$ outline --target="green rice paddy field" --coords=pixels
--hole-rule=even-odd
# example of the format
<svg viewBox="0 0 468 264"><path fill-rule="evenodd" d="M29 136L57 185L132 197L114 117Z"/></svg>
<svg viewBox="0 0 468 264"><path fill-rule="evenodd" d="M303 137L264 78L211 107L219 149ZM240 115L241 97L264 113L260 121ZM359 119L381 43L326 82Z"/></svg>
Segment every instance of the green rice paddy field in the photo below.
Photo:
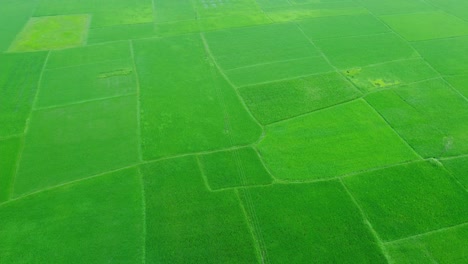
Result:
<svg viewBox="0 0 468 264"><path fill-rule="evenodd" d="M468 264L468 0L45 0L0 0L0 263L217 263L416 263Z"/></svg>

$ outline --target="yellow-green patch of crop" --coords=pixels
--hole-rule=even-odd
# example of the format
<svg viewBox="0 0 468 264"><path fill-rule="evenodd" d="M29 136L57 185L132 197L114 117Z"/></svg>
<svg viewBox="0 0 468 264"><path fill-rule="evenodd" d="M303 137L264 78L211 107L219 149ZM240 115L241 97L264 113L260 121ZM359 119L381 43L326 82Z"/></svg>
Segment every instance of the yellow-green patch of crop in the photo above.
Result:
<svg viewBox="0 0 468 264"><path fill-rule="evenodd" d="M372 225L381 238L385 241L395 240L464 223L468 220L468 212L465 207L468 202L468 194L460 185L458 185L438 161L430 162L422 161L369 172L354 176L343 178L344 183L356 199Z"/></svg>
<svg viewBox="0 0 468 264"><path fill-rule="evenodd" d="M409 41L415 41L451 37L467 35L468 33L468 22L444 12L438 11L439 12L416 13L385 16L381 17L392 29Z"/></svg>
<svg viewBox="0 0 468 264"><path fill-rule="evenodd" d="M22 139L18 137L8 139L0 140L0 157L0 203L7 201L10 197L10 195L12 188L14 176L16 172L16 166L22 140Z"/></svg>
<svg viewBox="0 0 468 264"><path fill-rule="evenodd" d="M272 178L262 163L256 151L249 147L227 151L223 151L200 155L198 157L201 169L211 189L215 190L232 187L237 187L257 185L266 185L272 183Z"/></svg>
<svg viewBox="0 0 468 264"><path fill-rule="evenodd" d="M273 263L342 263L386 263L384 256L371 232L359 213L358 209L353 203L340 183L335 180L312 184L282 184L244 189L239 191L242 201L253 227L262 251L263 261Z"/></svg>
<svg viewBox="0 0 468 264"><path fill-rule="evenodd" d="M135 96L125 96L116 98L72 105L68 106L35 111L31 118L28 133L25 138L25 146L22 154L14 188L14 196L17 196L88 177L104 172L121 168L135 163L138 157L137 122L136 104L137 100Z"/></svg>
<svg viewBox="0 0 468 264"><path fill-rule="evenodd" d="M398 242L386 244L386 248L390 258L395 263L465 263L468 257L466 250L466 239L468 236L468 224L462 225L445 230L436 231L436 232L405 240Z"/></svg>
<svg viewBox="0 0 468 264"><path fill-rule="evenodd" d="M465 154L468 152L468 135L466 132L468 129L468 102L441 79L437 79L403 86L389 90L371 94L365 98L409 144L423 157L444 157Z"/></svg>
<svg viewBox="0 0 468 264"><path fill-rule="evenodd" d="M36 52L38 53L16 54L0 54L0 131L0 138L2 138L23 133L26 125L26 121L30 113L37 90L40 75L46 56L46 52Z"/></svg>
<svg viewBox="0 0 468 264"><path fill-rule="evenodd" d="M86 40L90 17L89 15L60 15L59 16L33 17L30 19L18 36L9 49L10 52L20 52L44 50L50 50L74 47L83 45Z"/></svg>
<svg viewBox="0 0 468 264"><path fill-rule="evenodd" d="M441 161L444 166L465 188L466 189L468 189L468 156L463 156L461 157L445 159L441 160Z"/></svg>
<svg viewBox="0 0 468 264"><path fill-rule="evenodd" d="M171 38L154 39L135 41L135 56L137 69L140 79L142 139L144 159L152 159L172 155L218 149L238 145L244 145L255 142L260 136L261 128L249 114L242 104L235 91L218 71L211 59L207 55L204 44L199 35L188 35Z"/></svg>
<svg viewBox="0 0 468 264"><path fill-rule="evenodd" d="M191 156L183 158L166 160L145 165L141 168L143 176L146 203L146 263L187 263L188 259L192 263L257 263L257 258L253 238L249 230L246 219L239 203L239 199L234 191L210 192L203 181L195 157Z"/></svg>
<svg viewBox="0 0 468 264"><path fill-rule="evenodd" d="M144 230L143 208L140 182L138 173L136 169L127 169L30 195L0 205L0 232L2 239L0 239L0 258L2 263L104 263L114 260L126 263L141 263L143 258Z"/></svg>
<svg viewBox="0 0 468 264"><path fill-rule="evenodd" d="M355 88L338 73L333 72L325 74L308 76L296 79L243 87L239 89L240 93L253 115L263 124L267 124L286 119L313 111L322 108L338 104L358 97L361 94Z"/></svg>
<svg viewBox="0 0 468 264"><path fill-rule="evenodd" d="M314 41L315 43L324 53L330 60L332 64L340 69L346 69L365 66L373 64L396 60L408 59L420 57L417 53L410 45L395 34L391 33L384 33L375 35L347 37L326 39L321 39Z"/></svg>
<svg viewBox="0 0 468 264"><path fill-rule="evenodd" d="M425 59L439 72L444 75L464 75L468 74L468 64L465 62L468 61L468 36L457 37L422 41L411 43L424 59Z"/></svg>
<svg viewBox="0 0 468 264"><path fill-rule="evenodd" d="M387 88L392 86L421 81L437 77L439 74L421 58L416 59L396 61L363 67L347 69L343 71L343 74L363 92L371 92L383 88Z"/></svg>
<svg viewBox="0 0 468 264"><path fill-rule="evenodd" d="M267 126L265 138L258 145L259 150L267 166L277 178L286 180L299 181L309 179L321 179L335 177L351 173L389 165L406 161L418 159L417 155L405 143L368 104L361 99L357 100L286 121L277 123Z"/></svg>

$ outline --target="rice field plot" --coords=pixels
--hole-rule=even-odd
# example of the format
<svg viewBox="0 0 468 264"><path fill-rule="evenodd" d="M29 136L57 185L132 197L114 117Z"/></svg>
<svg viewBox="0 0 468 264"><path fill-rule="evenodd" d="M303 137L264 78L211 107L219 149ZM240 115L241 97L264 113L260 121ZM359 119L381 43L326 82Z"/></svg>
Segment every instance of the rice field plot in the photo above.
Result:
<svg viewBox="0 0 468 264"><path fill-rule="evenodd" d="M224 151L214 152L197 156L202 173L206 179L211 190L217 190L227 188L260 185L266 185L271 184L273 180L269 173L264 166L257 152L250 147Z"/></svg>
<svg viewBox="0 0 468 264"><path fill-rule="evenodd" d="M188 35L174 38L144 40L135 42L135 58L141 86L141 113L143 157L147 160L173 155L211 150L253 143L260 137L261 128L249 114L242 104L234 90L222 76L211 60L207 56L205 48L199 35Z"/></svg>
<svg viewBox="0 0 468 264"><path fill-rule="evenodd" d="M358 4L359 3L373 13L377 15L399 14L412 13L422 12L435 10L436 8L426 1L424 0L357 0Z"/></svg>
<svg viewBox="0 0 468 264"><path fill-rule="evenodd" d="M465 207L468 202L468 193L457 183L453 179L438 161L424 161L402 165L364 173L359 175L344 178L343 182L357 201L375 230L383 240L387 242L465 223L468 219L468 212Z"/></svg>
<svg viewBox="0 0 468 264"><path fill-rule="evenodd" d="M0 54L0 108L0 138L21 134L24 132L26 121L31 111L33 102L38 88L38 83L43 65L46 58L47 54L42 51L37 53Z"/></svg>
<svg viewBox="0 0 468 264"><path fill-rule="evenodd" d="M406 144L385 122L372 108L361 99L329 108L306 115L280 122L267 126L265 138L258 144L258 148L267 166L276 178L291 181L301 181L313 179L323 179L336 177L355 172L412 160L418 159L417 155Z"/></svg>
<svg viewBox="0 0 468 264"><path fill-rule="evenodd" d="M367 66L373 64L396 60L409 59L420 57L415 50L406 42L393 33L384 33L382 34L374 35L358 36L316 40L314 42L330 60L333 65L340 69L344 69Z"/></svg>
<svg viewBox="0 0 468 264"><path fill-rule="evenodd" d="M389 254L391 260L395 263L465 263L468 257L465 247L466 245L466 237L468 237L468 225L465 224L445 230L438 231L415 238L408 239L393 243L386 244L386 248Z"/></svg>
<svg viewBox="0 0 468 264"><path fill-rule="evenodd" d="M453 87L459 92L466 98L468 98L468 73L467 75L451 76L445 76L444 79Z"/></svg>
<svg viewBox="0 0 468 264"><path fill-rule="evenodd" d="M417 42L411 43L421 55L427 61L438 71L443 75L463 75L468 73L468 65L465 63L468 59L468 36L462 36L453 38L437 39Z"/></svg>
<svg viewBox="0 0 468 264"><path fill-rule="evenodd" d="M257 263L257 258L253 238L237 196L234 191L210 192L204 184L195 156L161 161L144 165L141 169L143 176L145 196L146 212L146 263L185 263L189 260L194 263Z"/></svg>
<svg viewBox="0 0 468 264"><path fill-rule="evenodd" d="M382 16L383 21L399 34L409 41L417 41L433 39L444 38L468 35L468 22L456 17L440 11L435 12L420 13L408 14L402 14L398 15Z"/></svg>
<svg viewBox="0 0 468 264"><path fill-rule="evenodd" d="M466 132L468 128L468 102L458 93L450 87L441 79L437 79L403 86L389 90L371 94L365 97L365 98L410 145L422 156L427 158L434 157L443 157L460 155L468 153L468 136Z"/></svg>
<svg viewBox="0 0 468 264"><path fill-rule="evenodd" d="M89 46L83 48L69 49L56 52L52 51L44 71L40 85L36 107L41 108L106 98L132 94L136 94L136 80L135 71L131 54L129 42L125 42L121 43L117 43ZM77 58L73 60L69 59Z"/></svg>
<svg viewBox="0 0 468 264"><path fill-rule="evenodd" d="M0 206L0 234L2 238L0 242L0 258L3 263L102 263L113 261L128 263L138 263L142 261L143 251L142 251L144 223L141 187L138 174L136 169L127 169L90 179L12 200Z"/></svg>
<svg viewBox="0 0 468 264"><path fill-rule="evenodd" d="M354 88L352 84L347 81L338 73L333 72L331 73L316 75L289 80L276 82L243 87L239 88L239 92L252 113L261 124L268 124L310 112L354 99L361 94Z"/></svg>
<svg viewBox="0 0 468 264"><path fill-rule="evenodd" d="M20 2L12 0L5 0L1 2L0 15L0 32L2 32L0 35L0 52L7 50L11 43L15 38L18 33L23 27L26 23L31 15L32 15L37 4L37 0L25 0Z"/></svg>
<svg viewBox="0 0 468 264"><path fill-rule="evenodd" d="M16 171L16 166L21 144L21 138L17 137L8 139L0 140L0 157L2 157L0 160L0 186L2 186L0 189L0 203L7 201L9 199Z"/></svg>
<svg viewBox="0 0 468 264"><path fill-rule="evenodd" d="M468 2L464 1L452 0L428 0L428 2L445 11L452 14L457 16L466 21L468 21Z"/></svg>
<svg viewBox="0 0 468 264"><path fill-rule="evenodd" d="M410 83L423 81L437 77L440 74L432 68L427 62L420 58L415 58L417 59L403 60L380 63L363 67L352 68L342 71L342 72L348 79L350 81L364 93L374 92L380 89L384 89Z"/></svg>
<svg viewBox="0 0 468 264"><path fill-rule="evenodd" d="M102 100L40 110L33 112L25 140L25 145L21 158L14 186L14 197L91 176L108 171L117 169L134 164L138 159L136 96L125 96L112 99Z"/></svg>
<svg viewBox="0 0 468 264"><path fill-rule="evenodd" d="M254 232L260 241L264 263L308 263L312 260L317 263L387 263L378 245L378 242L364 223L359 212L340 183L336 181L330 181L312 184L281 184L269 186L251 188L239 191L242 201L250 219L254 222Z"/></svg>
<svg viewBox="0 0 468 264"><path fill-rule="evenodd" d="M449 172L466 188L464 189L468 189L468 156L461 156L461 157L445 159L441 159L440 161Z"/></svg>

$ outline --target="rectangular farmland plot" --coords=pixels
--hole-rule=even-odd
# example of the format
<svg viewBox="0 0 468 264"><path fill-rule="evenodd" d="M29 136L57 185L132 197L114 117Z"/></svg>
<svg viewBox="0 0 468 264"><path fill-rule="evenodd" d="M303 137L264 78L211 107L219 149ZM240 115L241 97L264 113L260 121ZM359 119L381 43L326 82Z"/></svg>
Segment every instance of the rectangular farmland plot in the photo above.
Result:
<svg viewBox="0 0 468 264"><path fill-rule="evenodd" d="M211 189L215 190L224 188L250 186L255 185L264 185L271 184L273 179L265 168L256 151L250 147L243 148L200 155L198 157L203 175L205 176Z"/></svg>
<svg viewBox="0 0 468 264"><path fill-rule="evenodd" d="M449 76L445 76L444 79L453 87L459 92L466 98L468 98L468 73L467 75Z"/></svg>
<svg viewBox="0 0 468 264"><path fill-rule="evenodd" d="M411 46L396 35L392 33L386 33L375 35L350 37L327 39L322 39L314 41L314 42L330 60L333 65L340 69L345 69L349 68L366 66L372 64L396 60L416 58L418 54Z"/></svg>
<svg viewBox="0 0 468 264"><path fill-rule="evenodd" d="M0 53L8 49L15 37L27 22L29 18L32 14L37 5L38 0L33 0L15 1L12 0L8 1L2 1L0 11Z"/></svg>
<svg viewBox="0 0 468 264"><path fill-rule="evenodd" d="M1 221L0 230L0 258L3 263L106 263L111 260L124 263L141 263L143 258L142 246L144 242L143 211L141 187L137 169L127 169L42 192L9 202L0 206L0 217Z"/></svg>
<svg viewBox="0 0 468 264"><path fill-rule="evenodd" d="M247 225L247 221L234 191L210 192L203 182L195 157L191 156L185 158L166 160L145 165L141 168L144 180L146 199L146 221L147 225L146 248L146 263L187 263L188 260L194 263L256 263L257 259L253 239Z"/></svg>
<svg viewBox="0 0 468 264"><path fill-rule="evenodd" d="M355 101L339 105L296 118L273 124L267 127L265 138L258 145L258 149L264 160L266 165L271 171L275 178L293 181L300 181L310 179L321 179L341 176L346 174L418 159L416 154L385 122L372 108L361 99Z"/></svg>
<svg viewBox="0 0 468 264"><path fill-rule="evenodd" d="M37 53L5 54L0 54L0 133L0 138L18 134L22 134L25 128L26 121L30 113L36 94L39 80L45 59L47 54L42 51Z"/></svg>
<svg viewBox="0 0 468 264"><path fill-rule="evenodd" d="M141 85L141 103L142 141L144 158L148 160L171 155L224 148L236 145L245 145L256 141L261 133L261 129L243 106L234 90L221 75L207 56L203 43L199 35L189 35L172 38L136 41L135 46L136 63Z"/></svg>
<svg viewBox="0 0 468 264"><path fill-rule="evenodd" d="M325 74L303 77L296 79L243 87L239 89L240 93L253 115L263 124L267 124L286 119L347 101L357 97L361 94L338 73L333 72Z"/></svg>
<svg viewBox="0 0 468 264"><path fill-rule="evenodd" d="M391 241L459 224L465 223L468 219L468 213L466 206L468 202L468 194L448 173L437 161L422 161L364 173L359 175L343 178L344 183L360 205L375 230L384 241Z"/></svg>
<svg viewBox="0 0 468 264"><path fill-rule="evenodd" d="M18 137L10 138L11 139L0 140L0 203L8 200L10 196L14 180L14 176L16 172L17 159L18 159L22 139Z"/></svg>
<svg viewBox="0 0 468 264"><path fill-rule="evenodd" d="M391 91L384 91L368 95L365 98L409 144L423 157L444 157L465 154L468 152L468 133L468 102L442 80L438 79L409 85L396 88Z"/></svg>
<svg viewBox="0 0 468 264"><path fill-rule="evenodd" d="M468 190L468 156L464 156L460 157L447 159L442 159L441 162L448 171Z"/></svg>
<svg viewBox="0 0 468 264"><path fill-rule="evenodd" d="M431 11L435 9L435 8L424 0L359 0L360 4L367 8L370 11L375 14L378 15L390 14L411 13L426 11Z"/></svg>
<svg viewBox="0 0 468 264"><path fill-rule="evenodd" d="M25 138L25 146L20 163L15 183L14 196L17 196L72 181L88 177L108 171L131 165L137 162L138 156L136 96L126 96L117 98L84 103L67 106L36 111L32 115L28 132Z"/></svg>
<svg viewBox="0 0 468 264"><path fill-rule="evenodd" d="M253 225L263 252L262 256L265 263L318 263L386 263L385 259L369 229L364 223L357 209L341 185L336 180L313 184L283 184L239 190L244 206Z"/></svg>

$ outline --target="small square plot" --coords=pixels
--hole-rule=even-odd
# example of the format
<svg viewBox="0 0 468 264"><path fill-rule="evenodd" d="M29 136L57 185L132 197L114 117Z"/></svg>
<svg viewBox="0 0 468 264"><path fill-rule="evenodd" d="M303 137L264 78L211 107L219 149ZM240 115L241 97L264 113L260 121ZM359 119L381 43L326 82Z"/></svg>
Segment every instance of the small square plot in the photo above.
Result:
<svg viewBox="0 0 468 264"><path fill-rule="evenodd" d="M51 50L67 48L79 46L83 44L87 37L88 28L90 19L90 15L65 15L61 16L32 17L23 29L19 34L9 50L11 52L22 52L44 50Z"/></svg>
<svg viewBox="0 0 468 264"><path fill-rule="evenodd" d="M238 187L256 185L264 185L272 183L272 179L268 172L264 166L255 150L251 148L242 148L229 151L216 152L199 156L201 168L204 174L207 179L211 189L219 189L233 187Z"/></svg>
<svg viewBox="0 0 468 264"><path fill-rule="evenodd" d="M457 17L441 12L429 12L427 13L404 14L400 15L384 16L381 18L393 29L399 34L409 41L415 41L450 37L466 35L468 34L468 23Z"/></svg>
<svg viewBox="0 0 468 264"><path fill-rule="evenodd" d="M395 240L463 223L468 219L468 211L465 207L468 203L468 196L465 190L453 180L439 162L435 161L427 162L426 161L398 166L344 178L344 183L360 205L376 231L384 241Z"/></svg>

